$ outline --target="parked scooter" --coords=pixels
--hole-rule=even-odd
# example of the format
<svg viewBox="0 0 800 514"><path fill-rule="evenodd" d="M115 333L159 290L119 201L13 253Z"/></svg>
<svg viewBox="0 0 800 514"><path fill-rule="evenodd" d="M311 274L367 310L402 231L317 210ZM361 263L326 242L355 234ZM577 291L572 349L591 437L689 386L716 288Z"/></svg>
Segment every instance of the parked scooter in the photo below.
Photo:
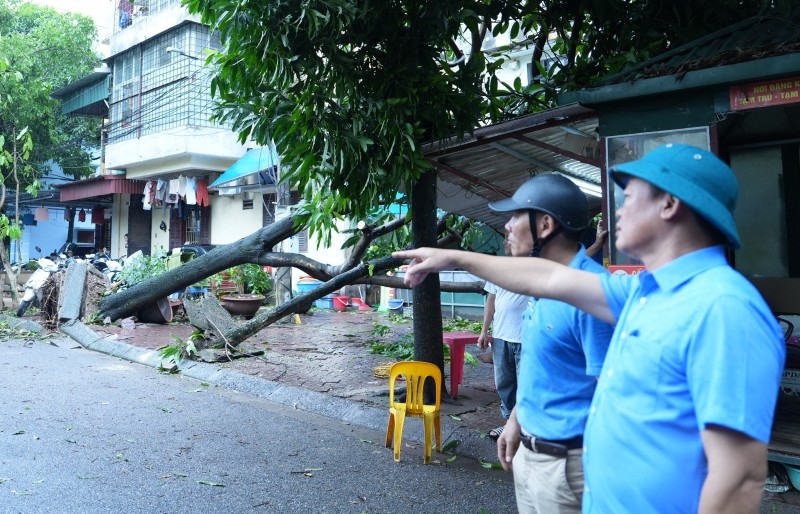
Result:
<svg viewBox="0 0 800 514"><path fill-rule="evenodd" d="M123 264L118 261L110 259L104 262L105 267L101 270L103 274L107 277L109 284L113 284L118 281L118 276L122 270Z"/></svg>
<svg viewBox="0 0 800 514"><path fill-rule="evenodd" d="M59 272L59 266L50 259L42 257L37 261L39 266L25 283L25 290L21 301L16 313L17 317L22 317L29 306L33 305L37 307L40 305L42 298L42 287L49 277L54 273Z"/></svg>

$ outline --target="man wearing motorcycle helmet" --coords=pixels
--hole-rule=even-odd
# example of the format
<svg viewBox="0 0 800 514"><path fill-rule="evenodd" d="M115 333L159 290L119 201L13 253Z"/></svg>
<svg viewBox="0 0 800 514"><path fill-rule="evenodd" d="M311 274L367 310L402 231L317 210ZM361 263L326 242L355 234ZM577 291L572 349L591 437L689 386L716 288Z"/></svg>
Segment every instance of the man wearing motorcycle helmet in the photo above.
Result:
<svg viewBox="0 0 800 514"><path fill-rule="evenodd" d="M498 455L505 469L513 471L519 512L580 513L583 488L582 439L589 406L613 330L612 326L568 304L554 300L531 298L522 320L522 337L516 403L498 440ZM572 181L556 172L537 176L523 183L511 198L490 203L489 209L512 214L505 226L511 255L539 257L593 273L608 273L590 257L579 240L589 221L586 197Z"/></svg>
<svg viewBox="0 0 800 514"><path fill-rule="evenodd" d="M586 483L583 500L585 513L626 512L700 512L751 513L758 512L767 472L767 451L785 356L785 344L776 319L754 285L730 266L724 249L741 247L734 216L739 186L731 168L709 151L685 144L668 144L654 149L639 160L618 164L609 170L609 178L625 189L623 206L617 211L616 249L642 262L646 270L634 275L600 275L582 272L542 259L512 259L425 248L394 253L394 257L412 259L404 280L413 288L431 272L459 268L520 293L563 300L616 325L587 421L584 460Z"/></svg>

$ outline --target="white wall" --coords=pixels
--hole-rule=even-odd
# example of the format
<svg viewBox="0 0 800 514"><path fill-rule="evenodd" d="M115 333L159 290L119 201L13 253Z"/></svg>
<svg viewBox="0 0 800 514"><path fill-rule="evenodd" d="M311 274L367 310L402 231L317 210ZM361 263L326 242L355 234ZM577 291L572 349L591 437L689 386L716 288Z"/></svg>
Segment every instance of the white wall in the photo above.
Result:
<svg viewBox="0 0 800 514"><path fill-rule="evenodd" d="M349 249L345 250L341 249L342 244L349 236L348 234L336 233L334 232L331 236L331 243L330 248L324 248L317 249L317 242L319 238L310 236L308 242L308 252L304 253L307 257L323 263L333 265L337 265L342 263L350 253ZM293 268L292 273L292 279L293 289L296 289L296 284L298 279L307 274L303 271ZM350 228L350 221L343 221L336 223L340 230Z"/></svg>
<svg viewBox="0 0 800 514"><path fill-rule="evenodd" d="M111 248L109 248L112 257L117 258L128 255L125 245L124 235L128 232L129 208L131 200L129 194L116 194L113 199L112 214Z"/></svg>
<svg viewBox="0 0 800 514"><path fill-rule="evenodd" d="M187 20L200 23L200 15L189 15L187 10L179 4L149 16L135 16L132 24L123 30L119 30L110 37L110 54L115 55L125 51L142 42L163 33Z"/></svg>
<svg viewBox="0 0 800 514"><path fill-rule="evenodd" d="M213 127L181 127L171 130L110 144L106 148L106 169L126 169L126 178L142 180L153 178L164 178L163 175L176 175L192 170L224 172L246 152L246 147L238 142L236 134Z"/></svg>
<svg viewBox="0 0 800 514"><path fill-rule="evenodd" d="M242 195L223 196L217 195L211 195L211 244L220 245L232 243L258 230L262 227L263 216L262 211L263 207L259 203L259 197L254 198L254 208L245 210L242 207L243 200Z"/></svg>

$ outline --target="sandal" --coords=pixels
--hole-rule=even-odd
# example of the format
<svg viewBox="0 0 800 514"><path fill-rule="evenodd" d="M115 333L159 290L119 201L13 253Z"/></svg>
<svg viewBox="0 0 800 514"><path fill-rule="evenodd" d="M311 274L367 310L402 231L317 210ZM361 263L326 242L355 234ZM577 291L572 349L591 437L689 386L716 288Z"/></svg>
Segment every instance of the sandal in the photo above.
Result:
<svg viewBox="0 0 800 514"><path fill-rule="evenodd" d="M496 442L504 431L504 427L500 426L489 431L488 436L491 440Z"/></svg>

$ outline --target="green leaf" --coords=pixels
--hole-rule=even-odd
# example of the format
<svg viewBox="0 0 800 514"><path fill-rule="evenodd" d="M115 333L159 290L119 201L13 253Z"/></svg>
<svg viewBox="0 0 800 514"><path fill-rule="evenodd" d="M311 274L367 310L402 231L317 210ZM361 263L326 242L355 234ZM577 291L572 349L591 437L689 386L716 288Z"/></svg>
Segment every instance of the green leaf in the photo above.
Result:
<svg viewBox="0 0 800 514"><path fill-rule="evenodd" d="M498 461L492 462L488 462L482 459L479 459L479 463L483 468L488 469L496 469L501 470L503 469L502 464Z"/></svg>
<svg viewBox="0 0 800 514"><path fill-rule="evenodd" d="M443 453L447 452L456 447L460 444L460 441L456 439L453 439L447 442L443 447L442 450Z"/></svg>

